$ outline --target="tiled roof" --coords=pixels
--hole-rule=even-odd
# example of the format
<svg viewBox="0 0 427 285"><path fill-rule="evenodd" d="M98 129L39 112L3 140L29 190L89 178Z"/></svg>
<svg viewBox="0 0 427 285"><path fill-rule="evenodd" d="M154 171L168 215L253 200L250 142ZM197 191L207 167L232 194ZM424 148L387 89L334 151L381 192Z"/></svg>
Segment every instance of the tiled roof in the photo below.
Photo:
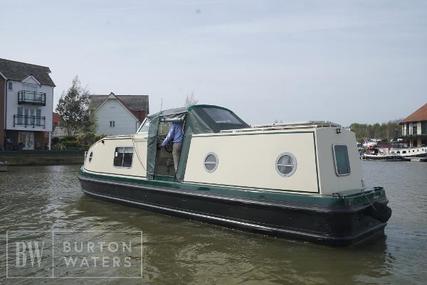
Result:
<svg viewBox="0 0 427 285"><path fill-rule="evenodd" d="M413 113L403 120L404 123L415 122L423 121L427 121L427 103L425 104Z"/></svg>
<svg viewBox="0 0 427 285"><path fill-rule="evenodd" d="M113 95L131 112L139 119L142 120L149 112L149 95L115 95L113 92L108 95L89 95L90 103L90 108L95 109L99 107L109 96Z"/></svg>
<svg viewBox="0 0 427 285"><path fill-rule="evenodd" d="M21 81L27 77L31 75L37 79L42 85L52 86L56 86L49 75L50 71L49 67L42 66L20 62L4 59L0 59L0 72L9 80Z"/></svg>

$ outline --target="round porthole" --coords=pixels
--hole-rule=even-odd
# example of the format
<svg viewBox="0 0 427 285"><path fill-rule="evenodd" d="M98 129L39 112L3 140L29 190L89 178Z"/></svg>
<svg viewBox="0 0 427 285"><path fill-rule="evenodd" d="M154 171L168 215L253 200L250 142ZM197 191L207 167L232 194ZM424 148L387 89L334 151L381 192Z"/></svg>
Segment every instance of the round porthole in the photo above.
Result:
<svg viewBox="0 0 427 285"><path fill-rule="evenodd" d="M91 161L93 156L93 152L90 152L89 157L88 161L89 160L90 163Z"/></svg>
<svg viewBox="0 0 427 285"><path fill-rule="evenodd" d="M209 153L205 158L204 162L204 166L206 170L206 171L210 172L214 172L217 168L218 164L218 159L215 153Z"/></svg>
<svg viewBox="0 0 427 285"><path fill-rule="evenodd" d="M277 158L276 163L276 169L279 174L279 175L287 177L293 175L296 170L297 166L297 161L294 155L290 153L283 153Z"/></svg>

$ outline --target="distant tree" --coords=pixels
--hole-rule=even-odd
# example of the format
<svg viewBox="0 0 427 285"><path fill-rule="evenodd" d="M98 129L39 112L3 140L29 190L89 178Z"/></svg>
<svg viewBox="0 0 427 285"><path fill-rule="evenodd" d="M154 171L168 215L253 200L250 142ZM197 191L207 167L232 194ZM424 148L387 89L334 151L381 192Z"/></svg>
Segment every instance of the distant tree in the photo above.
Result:
<svg viewBox="0 0 427 285"><path fill-rule="evenodd" d="M89 109L89 93L86 89L81 87L81 84L77 76L73 79L71 87L65 92L67 93L63 93L56 108L56 111L59 115L61 119L61 124L66 130L68 136L76 135L76 134L94 131L95 127L95 121L91 117Z"/></svg>
<svg viewBox="0 0 427 285"><path fill-rule="evenodd" d="M80 145L86 148L87 148L92 144L94 143L103 136L97 135L96 132L96 121L95 112L92 111L94 110L90 110L89 114L86 121L84 121L79 132L77 136L78 141Z"/></svg>
<svg viewBox="0 0 427 285"><path fill-rule="evenodd" d="M195 97L193 91L190 95L186 96L185 105L185 107L190 107L188 106L194 105L198 103L198 101Z"/></svg>
<svg viewBox="0 0 427 285"><path fill-rule="evenodd" d="M399 119L394 121L390 121L386 123L364 124L354 123L350 125L350 129L356 134L356 138L358 141L362 141L366 139L372 138L385 140L389 141L398 137L401 135L401 128L399 124Z"/></svg>

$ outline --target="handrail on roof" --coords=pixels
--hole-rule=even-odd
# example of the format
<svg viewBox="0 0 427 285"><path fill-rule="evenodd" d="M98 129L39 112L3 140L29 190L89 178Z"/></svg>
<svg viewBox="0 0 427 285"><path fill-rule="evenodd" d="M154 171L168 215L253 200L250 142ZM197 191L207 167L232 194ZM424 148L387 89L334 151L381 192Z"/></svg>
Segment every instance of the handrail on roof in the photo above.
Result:
<svg viewBox="0 0 427 285"><path fill-rule="evenodd" d="M255 125L250 128L237 129L227 130L222 130L221 133L231 133L246 132L261 131L282 130L291 129L312 128L333 127L337 127L341 128L341 125L333 122L327 121L310 121L306 122L283 123L277 123L266 125Z"/></svg>
<svg viewBox="0 0 427 285"><path fill-rule="evenodd" d="M329 121L305 121L303 122L297 122L279 123L275 123L267 125L256 125L253 127L259 127L278 126L309 126L328 127L341 127L341 125L340 124Z"/></svg>

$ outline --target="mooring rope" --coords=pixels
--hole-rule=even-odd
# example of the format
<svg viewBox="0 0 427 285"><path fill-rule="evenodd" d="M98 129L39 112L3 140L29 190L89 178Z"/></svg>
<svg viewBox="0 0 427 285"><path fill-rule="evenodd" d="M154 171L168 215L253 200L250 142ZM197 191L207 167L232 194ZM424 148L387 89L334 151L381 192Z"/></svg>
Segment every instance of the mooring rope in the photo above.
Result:
<svg viewBox="0 0 427 285"><path fill-rule="evenodd" d="M145 171L147 172L146 168L139 155L138 150L136 147L135 140L133 137L132 140L133 147L135 151L136 155L138 159L138 160ZM148 174L149 173L145 174L148 175Z"/></svg>

